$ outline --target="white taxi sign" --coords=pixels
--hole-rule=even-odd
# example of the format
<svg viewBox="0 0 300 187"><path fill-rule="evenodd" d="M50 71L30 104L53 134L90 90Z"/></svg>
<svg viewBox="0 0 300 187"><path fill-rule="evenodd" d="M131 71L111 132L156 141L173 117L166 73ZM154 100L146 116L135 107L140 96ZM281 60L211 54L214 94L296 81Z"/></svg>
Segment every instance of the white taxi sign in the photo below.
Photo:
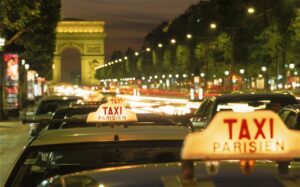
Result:
<svg viewBox="0 0 300 187"><path fill-rule="evenodd" d="M267 110L265 111L259 111L244 113L232 112L226 111L217 113L208 126L208 128L201 132L192 133L187 136L185 140L181 155L183 160L228 160L235 159L239 160L243 159L248 160L266 159L275 160L288 160L296 158L300 158L300 131L290 130L286 126L276 113Z"/></svg>
<svg viewBox="0 0 300 187"><path fill-rule="evenodd" d="M107 103L102 104L97 110L96 112L89 113L87 120L87 123L94 123L113 122L133 122L137 121L137 117L135 113L127 109L123 98L110 98Z"/></svg>

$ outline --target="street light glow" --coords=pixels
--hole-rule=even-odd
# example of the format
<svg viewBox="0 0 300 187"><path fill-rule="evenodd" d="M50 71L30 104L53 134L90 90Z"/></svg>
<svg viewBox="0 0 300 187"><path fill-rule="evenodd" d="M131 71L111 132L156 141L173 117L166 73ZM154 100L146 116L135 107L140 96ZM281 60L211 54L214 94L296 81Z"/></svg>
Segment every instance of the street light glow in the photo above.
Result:
<svg viewBox="0 0 300 187"><path fill-rule="evenodd" d="M289 68L292 69L296 68L295 67L295 64L291 63L290 65L289 63Z"/></svg>
<svg viewBox="0 0 300 187"><path fill-rule="evenodd" d="M211 23L210 26L211 29L216 29L217 27L217 25L215 23Z"/></svg>
<svg viewBox="0 0 300 187"><path fill-rule="evenodd" d="M267 69L264 65L261 69L264 73Z"/></svg>
<svg viewBox="0 0 300 187"><path fill-rule="evenodd" d="M137 52L135 52L135 56L138 56L140 54Z"/></svg>
<svg viewBox="0 0 300 187"><path fill-rule="evenodd" d="M253 7L249 7L247 10L248 13L251 14L255 13L255 9Z"/></svg>
<svg viewBox="0 0 300 187"><path fill-rule="evenodd" d="M186 34L187 39L191 39L192 37L192 35L188 33L187 36Z"/></svg>
<svg viewBox="0 0 300 187"><path fill-rule="evenodd" d="M125 55L124 60L127 60L129 58L126 56Z"/></svg>
<svg viewBox="0 0 300 187"><path fill-rule="evenodd" d="M146 49L147 52L150 52L151 50L148 46Z"/></svg>
<svg viewBox="0 0 300 187"><path fill-rule="evenodd" d="M0 38L0 47L3 47L5 44L5 38Z"/></svg>
<svg viewBox="0 0 300 187"><path fill-rule="evenodd" d="M159 48L162 48L163 46L162 42L161 44L160 42L158 45Z"/></svg>
<svg viewBox="0 0 300 187"><path fill-rule="evenodd" d="M176 43L176 41L173 37L173 39L171 39L171 43L174 44Z"/></svg>
<svg viewBox="0 0 300 187"><path fill-rule="evenodd" d="M240 69L240 74L244 74L245 72L245 70L244 69Z"/></svg>
<svg viewBox="0 0 300 187"><path fill-rule="evenodd" d="M227 76L229 75L229 71L227 70L223 73Z"/></svg>
<svg viewBox="0 0 300 187"><path fill-rule="evenodd" d="M203 77L205 76L205 73L201 73L200 76Z"/></svg>

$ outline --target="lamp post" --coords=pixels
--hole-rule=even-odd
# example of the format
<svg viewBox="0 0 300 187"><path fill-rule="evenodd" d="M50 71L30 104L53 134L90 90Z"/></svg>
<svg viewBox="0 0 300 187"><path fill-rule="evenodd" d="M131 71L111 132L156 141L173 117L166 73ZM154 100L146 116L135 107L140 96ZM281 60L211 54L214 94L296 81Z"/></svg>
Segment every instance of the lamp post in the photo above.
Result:
<svg viewBox="0 0 300 187"><path fill-rule="evenodd" d="M244 69L240 69L239 71L241 75L241 88L244 89L246 87L247 89L247 86L244 85L244 76L245 70ZM246 83L246 85L247 85L247 84Z"/></svg>
<svg viewBox="0 0 300 187"><path fill-rule="evenodd" d="M264 66L262 66L261 69L263 73L264 84L264 88L267 92L268 90L268 79L267 72L266 74L267 68Z"/></svg>
<svg viewBox="0 0 300 187"><path fill-rule="evenodd" d="M5 38L4 38L0 36L0 120L2 120L6 119L7 116L4 108L4 92L3 94L4 88L4 67L2 58L2 54L3 48L5 44Z"/></svg>

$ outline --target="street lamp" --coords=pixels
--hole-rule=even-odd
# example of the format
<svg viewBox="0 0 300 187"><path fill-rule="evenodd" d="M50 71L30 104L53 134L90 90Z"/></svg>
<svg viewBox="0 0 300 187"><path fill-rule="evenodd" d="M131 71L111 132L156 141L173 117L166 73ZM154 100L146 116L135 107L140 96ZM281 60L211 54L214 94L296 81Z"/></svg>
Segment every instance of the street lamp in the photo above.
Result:
<svg viewBox="0 0 300 187"><path fill-rule="evenodd" d="M171 41L171 44L175 44L176 43L176 39L172 38L174 39L171 39L170 43Z"/></svg>
<svg viewBox="0 0 300 187"><path fill-rule="evenodd" d="M25 69L28 70L30 66L29 64L25 64Z"/></svg>
<svg viewBox="0 0 300 187"><path fill-rule="evenodd" d="M148 46L146 49L147 52L150 52L151 50Z"/></svg>
<svg viewBox="0 0 300 187"><path fill-rule="evenodd" d="M139 56L139 53L137 52L135 52L135 56Z"/></svg>
<svg viewBox="0 0 300 187"><path fill-rule="evenodd" d="M255 9L253 7L249 7L247 10L248 14L254 14L255 13Z"/></svg>
<svg viewBox="0 0 300 187"><path fill-rule="evenodd" d="M217 25L215 23L211 23L210 26L211 29L216 29L217 27Z"/></svg>
<svg viewBox="0 0 300 187"><path fill-rule="evenodd" d="M229 71L227 70L223 73L227 76L229 75Z"/></svg>
<svg viewBox="0 0 300 187"><path fill-rule="evenodd" d="M2 50L2 48L5 44L5 38L0 37L0 50Z"/></svg>
<svg viewBox="0 0 300 187"><path fill-rule="evenodd" d="M188 33L186 36L187 39L191 39L192 37L192 35Z"/></svg>
<svg viewBox="0 0 300 187"><path fill-rule="evenodd" d="M159 48L162 48L163 46L162 42L161 44L160 42L158 45Z"/></svg>
<svg viewBox="0 0 300 187"><path fill-rule="evenodd" d="M239 73L240 71L240 75L241 73L242 75L246 72L245 71L244 69L240 69Z"/></svg>
<svg viewBox="0 0 300 187"><path fill-rule="evenodd" d="M267 70L268 69L264 66L262 66L261 69L263 71L264 75L263 74L264 80L264 86L265 90L268 90L268 84L267 86L268 82L268 78L266 73L265 73Z"/></svg>
<svg viewBox="0 0 300 187"><path fill-rule="evenodd" d="M291 63L290 65L289 63L289 68L293 70L295 68L295 64Z"/></svg>

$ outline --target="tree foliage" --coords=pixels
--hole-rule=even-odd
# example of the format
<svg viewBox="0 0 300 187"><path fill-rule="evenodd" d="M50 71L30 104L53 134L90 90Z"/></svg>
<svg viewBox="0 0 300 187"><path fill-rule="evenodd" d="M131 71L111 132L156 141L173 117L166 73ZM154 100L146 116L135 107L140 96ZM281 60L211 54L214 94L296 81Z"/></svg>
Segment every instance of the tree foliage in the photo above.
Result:
<svg viewBox="0 0 300 187"><path fill-rule="evenodd" d="M50 78L52 61L55 48L55 32L56 26L60 18L60 9L61 5L60 0L45 1L41 0L31 0L17 1L5 0L0 1L0 19L1 33L6 36L7 43L6 41L5 51L18 52L30 65L31 69L37 70L40 75Z"/></svg>
<svg viewBox="0 0 300 187"><path fill-rule="evenodd" d="M257 76L262 73L260 68L267 65L269 76L274 79L279 72L283 77L283 83L287 72L286 64L295 63L299 67L300 63L300 0L211 0L209 1L202 1L188 8L185 13L170 21L161 23L158 27L154 28L145 38L143 46L152 48L152 57L146 57L142 54L136 62L139 67L139 73L154 72L158 72L158 74L189 73L193 73L198 74L205 71L207 81L224 76L224 70L228 70L235 75L239 74L239 70L242 68L246 70L245 74L248 78ZM213 31L209 26L213 21L218 27ZM255 8L255 13L250 14L246 11L250 7ZM176 38L176 44L169 44L172 38ZM187 40L186 36L188 33L192 35L192 39ZM163 43L163 48L156 47L158 43ZM140 66L139 62L145 63L149 66ZM142 48L141 53L146 53Z"/></svg>

